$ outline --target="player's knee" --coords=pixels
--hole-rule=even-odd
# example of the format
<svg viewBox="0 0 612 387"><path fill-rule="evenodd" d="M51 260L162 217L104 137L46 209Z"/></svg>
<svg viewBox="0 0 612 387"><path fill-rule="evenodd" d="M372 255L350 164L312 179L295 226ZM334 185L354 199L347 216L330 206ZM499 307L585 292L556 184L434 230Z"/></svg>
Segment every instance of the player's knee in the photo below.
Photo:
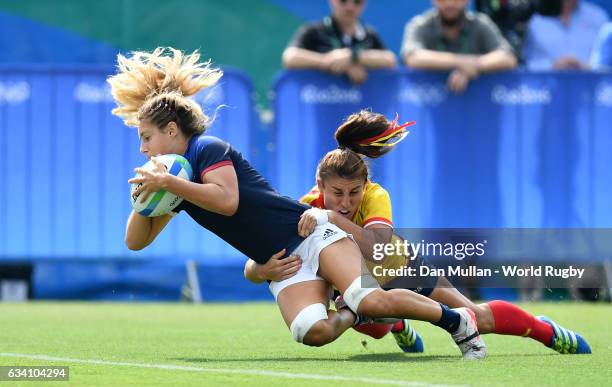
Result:
<svg viewBox="0 0 612 387"><path fill-rule="evenodd" d="M374 291L380 288L373 286L368 287L369 283L364 286L364 281L369 281L369 277L359 277L354 280L344 292L343 294L343 298L347 305L353 312L358 313L366 313L362 311L362 305L366 299L370 299L374 294L379 292Z"/></svg>
<svg viewBox="0 0 612 387"><path fill-rule="evenodd" d="M290 330L295 341L311 345L304 341L308 333L316 326L322 325L317 323L322 320L327 320L328 316L327 311L327 307L321 303L312 304L301 310L291 323ZM315 328L315 332L311 335L317 340L319 335L318 328Z"/></svg>
<svg viewBox="0 0 612 387"><path fill-rule="evenodd" d="M372 292L365 297L362 301L359 307L358 313L371 317L389 317L392 313L393 302L392 298L392 294L386 291L380 290L378 291Z"/></svg>
<svg viewBox="0 0 612 387"><path fill-rule="evenodd" d="M318 347L323 346L331 342L333 337L331 327L326 320L319 320L310 328L304 337L302 343L309 346L313 346Z"/></svg>

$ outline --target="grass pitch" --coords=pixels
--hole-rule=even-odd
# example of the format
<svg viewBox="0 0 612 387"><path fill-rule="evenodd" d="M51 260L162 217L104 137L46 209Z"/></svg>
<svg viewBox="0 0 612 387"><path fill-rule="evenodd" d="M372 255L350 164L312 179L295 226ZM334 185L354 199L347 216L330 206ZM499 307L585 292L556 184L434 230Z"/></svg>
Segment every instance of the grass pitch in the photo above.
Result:
<svg viewBox="0 0 612 387"><path fill-rule="evenodd" d="M70 366L69 382L45 382L45 385L226 385L268 386L273 385L302 385L306 386L405 385L409 386L458 385L490 386L495 385L572 385L608 385L612 379L612 307L608 304L543 303L521 304L533 314L545 314L565 326L583 334L591 344L594 355L560 355L529 339L492 335L483 336L488 347L488 359L477 362L463 361L457 348L445 332L426 323L415 322L414 325L424 338L426 353L406 355L400 352L391 335L376 341L351 330L334 343L322 348L312 348L294 343L274 304L268 303L188 305L181 304L34 303L0 305L0 365L9 366ZM32 385L32 382L11 382L6 385Z"/></svg>

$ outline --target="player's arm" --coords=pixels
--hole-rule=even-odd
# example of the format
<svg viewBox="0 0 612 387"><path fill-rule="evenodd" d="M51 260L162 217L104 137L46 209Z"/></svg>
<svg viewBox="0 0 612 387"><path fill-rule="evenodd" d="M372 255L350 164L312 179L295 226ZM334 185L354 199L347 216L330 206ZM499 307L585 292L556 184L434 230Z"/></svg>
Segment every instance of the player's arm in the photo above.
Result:
<svg viewBox="0 0 612 387"><path fill-rule="evenodd" d="M338 212L328 210L328 215L329 221L337 226L347 233L351 234L358 245L363 255L367 258L372 256L373 252L373 245L381 243L389 243L391 240L393 232L393 228L388 225L380 223L375 223L363 228L354 223L350 220L342 216Z"/></svg>
<svg viewBox="0 0 612 387"><path fill-rule="evenodd" d="M141 184L139 188L134 191L134 195L141 197L144 202L150 194L162 189L172 193L206 210L227 216L233 215L238 208L239 196L237 176L233 165L225 165L207 172L202 177L203 184L195 183L170 174L159 160L154 157L151 159L155 165L155 169L147 170L140 168L134 170L142 176L128 180L129 184Z"/></svg>
<svg viewBox="0 0 612 387"><path fill-rule="evenodd" d="M170 174L166 174L164 185L161 188L173 193L198 206L206 210L227 216L231 216L237 211L239 200L238 179L233 165L226 165L205 173L202 177L203 184L195 183Z"/></svg>
<svg viewBox="0 0 612 387"><path fill-rule="evenodd" d="M254 283L260 283L266 280L262 277L258 269L258 266L262 266L257 264L254 260L250 259L249 259L245 262L244 271L244 277L248 280Z"/></svg>
<svg viewBox="0 0 612 387"><path fill-rule="evenodd" d="M372 256L374 244L381 243L389 243L392 237L393 229L390 225L379 223L374 223L364 228L361 227L334 211L328 210L322 210L313 208L303 213L298 224L298 234L303 237L308 237L321 222L312 210L327 213L327 220L353 236L365 258Z"/></svg>
<svg viewBox="0 0 612 387"><path fill-rule="evenodd" d="M148 246L159 234L172 218L172 215L164 215L156 217L146 217L132 211L128 219L126 228L125 241L126 246L131 250L141 250Z"/></svg>
<svg viewBox="0 0 612 387"><path fill-rule="evenodd" d="M251 259L247 260L244 269L244 275L247 280L256 283L260 283L264 281L281 281L291 277L296 274L301 267L301 257L294 255L292 255L285 257L286 249L284 249L273 255L265 264L259 264Z"/></svg>
<svg viewBox="0 0 612 387"><path fill-rule="evenodd" d="M142 176L128 180L129 184L141 184L139 188L134 191L134 195L140 197L143 202L153 193L162 189L174 194L209 211L228 216L234 215L238 206L238 184L235 169L230 165L223 166L208 172L202 176L203 184L196 183L180 178L169 173L160 161L153 157L155 168L149 171L138 167L135 171ZM171 215L149 218L132 212L127 222L125 242L128 248L134 250L141 250L150 244L173 217Z"/></svg>

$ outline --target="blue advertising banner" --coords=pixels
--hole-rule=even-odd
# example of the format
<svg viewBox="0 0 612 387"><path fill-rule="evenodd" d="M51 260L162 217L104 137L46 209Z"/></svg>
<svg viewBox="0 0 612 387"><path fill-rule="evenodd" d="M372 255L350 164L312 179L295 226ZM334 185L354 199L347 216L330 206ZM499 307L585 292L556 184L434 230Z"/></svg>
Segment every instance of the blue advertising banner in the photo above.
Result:
<svg viewBox="0 0 612 387"><path fill-rule="evenodd" d="M612 75L580 73L531 73L515 72L483 76L471 83L463 95L448 93L445 73L383 71L370 73L369 81L359 87L351 85L346 79L311 71L284 72L278 79L275 88L275 101L277 147L275 184L282 193L296 198L304 194L315 184L316 165L323 155L337 146L334 139L334 131L348 115L361 109L382 113L391 120L398 113L401 121L417 120L407 139L392 152L370 163L374 181L381 183L391 194L395 227L494 227L610 227L612 223L612 153L606 150L612 146L611 122L612 116Z"/></svg>
<svg viewBox="0 0 612 387"><path fill-rule="evenodd" d="M239 253L208 232L195 225L188 216L177 216L145 254L130 252L123 243L125 222L130 211L128 179L133 175L133 169L147 161L139 152L139 142L136 130L126 126L110 112L114 105L106 79L113 72L113 68L5 68L0 68L0 160L4 165L0 187L0 259L53 258L183 257L192 259L240 257ZM208 132L229 142L248 158L251 151L251 137L255 130L256 120L252 106L252 84L243 74L227 69L220 85L195 96L210 116L216 115L216 120Z"/></svg>

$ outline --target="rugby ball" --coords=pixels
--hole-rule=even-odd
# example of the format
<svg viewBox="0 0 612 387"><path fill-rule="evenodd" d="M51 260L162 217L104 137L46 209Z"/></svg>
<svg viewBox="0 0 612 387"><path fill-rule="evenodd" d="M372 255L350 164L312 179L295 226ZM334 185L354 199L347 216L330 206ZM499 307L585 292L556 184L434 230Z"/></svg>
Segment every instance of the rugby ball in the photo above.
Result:
<svg viewBox="0 0 612 387"><path fill-rule="evenodd" d="M134 192L141 184L131 184L131 192L130 196L132 207L138 214L149 217L154 217L167 214L175 208L182 202L183 198L166 191L162 190L150 194L145 202L139 200L140 194L135 196ZM187 159L180 155L173 154L162 155L157 157L165 166L168 172L173 175L187 180L191 180L193 173L192 168ZM152 171L155 166L152 161L149 161L141 167ZM142 176L137 173L136 177Z"/></svg>

